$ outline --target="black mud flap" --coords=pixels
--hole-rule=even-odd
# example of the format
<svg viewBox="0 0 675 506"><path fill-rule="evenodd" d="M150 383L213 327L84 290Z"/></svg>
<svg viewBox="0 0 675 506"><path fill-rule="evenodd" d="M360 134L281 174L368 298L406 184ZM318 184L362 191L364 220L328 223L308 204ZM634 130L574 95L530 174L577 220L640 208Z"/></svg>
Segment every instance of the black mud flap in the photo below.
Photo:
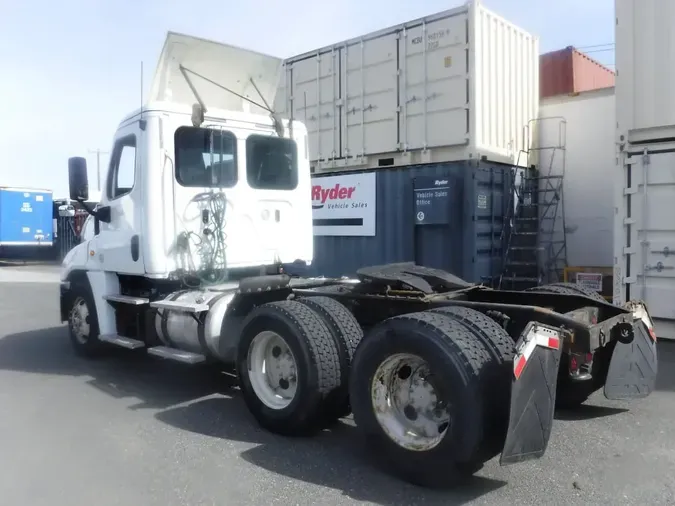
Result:
<svg viewBox="0 0 675 506"><path fill-rule="evenodd" d="M558 372L561 354L561 342L556 336L557 348L535 345L530 341L546 341L546 334L545 335L532 336L526 341L522 336L517 343L517 354L514 361L514 375L512 381L511 400L508 431L500 460L502 466L542 457L545 452L551 433L554 415ZM528 354L528 343L530 350Z"/></svg>
<svg viewBox="0 0 675 506"><path fill-rule="evenodd" d="M633 327L633 339L631 343L617 342L613 352L604 389L604 394L607 399L616 400L624 400L648 397L654 389L657 373L657 349L656 342L650 336L647 328L642 321L636 321Z"/></svg>

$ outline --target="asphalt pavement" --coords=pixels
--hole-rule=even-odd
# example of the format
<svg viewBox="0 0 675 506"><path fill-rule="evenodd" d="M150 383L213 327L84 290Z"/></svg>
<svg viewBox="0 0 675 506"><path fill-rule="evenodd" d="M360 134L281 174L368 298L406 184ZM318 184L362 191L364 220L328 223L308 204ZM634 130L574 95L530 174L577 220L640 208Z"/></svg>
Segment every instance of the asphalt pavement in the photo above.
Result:
<svg viewBox="0 0 675 506"><path fill-rule="evenodd" d="M254 424L231 377L152 359L121 350L112 357L88 362L72 354L65 329L58 321L58 274L55 268L0 267L0 492L0 506L215 505L337 505L344 504L413 505L422 504L529 505L582 503L589 505L675 504L675 392L675 344L661 343L658 391L646 399L628 403L610 402L597 394L577 413L558 413L547 454L540 460L502 468L494 458L465 487L452 491L431 491L403 484L371 467L349 418L333 430L309 439L287 439L267 433Z"/></svg>

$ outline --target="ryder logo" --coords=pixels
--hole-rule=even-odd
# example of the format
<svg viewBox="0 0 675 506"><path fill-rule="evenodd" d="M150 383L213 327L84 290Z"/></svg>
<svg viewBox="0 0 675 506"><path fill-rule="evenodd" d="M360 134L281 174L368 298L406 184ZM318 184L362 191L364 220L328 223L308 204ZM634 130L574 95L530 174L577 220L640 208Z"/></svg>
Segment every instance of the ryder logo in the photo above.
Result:
<svg viewBox="0 0 675 506"><path fill-rule="evenodd" d="M312 186L312 207L314 210L321 209L325 207L330 208L344 208L349 207L349 202L344 202L352 199L353 195L356 190L356 186L343 186L338 183L331 187L324 187L319 184Z"/></svg>

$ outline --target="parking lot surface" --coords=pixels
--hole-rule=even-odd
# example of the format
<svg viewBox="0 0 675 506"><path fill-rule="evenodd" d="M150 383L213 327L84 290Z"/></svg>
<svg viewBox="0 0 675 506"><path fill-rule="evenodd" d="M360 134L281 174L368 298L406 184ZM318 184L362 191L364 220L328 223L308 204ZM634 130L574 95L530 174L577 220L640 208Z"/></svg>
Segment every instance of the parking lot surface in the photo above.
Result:
<svg viewBox="0 0 675 506"><path fill-rule="evenodd" d="M58 322L58 286L53 272L12 267L20 274L0 272L0 475L0 502L3 506L152 505L300 505L377 504L381 505L454 504L499 505L560 504L639 504L660 505L675 504L675 345L661 343L658 390L648 399L626 403L610 402L597 393L581 411L558 414L548 451L541 460L503 468L493 459L466 486L454 491L431 491L404 484L371 468L350 420L312 439L287 439L261 431L250 417L231 378L175 364L161 362L122 350L108 359L89 361L75 357L70 348L65 327Z"/></svg>

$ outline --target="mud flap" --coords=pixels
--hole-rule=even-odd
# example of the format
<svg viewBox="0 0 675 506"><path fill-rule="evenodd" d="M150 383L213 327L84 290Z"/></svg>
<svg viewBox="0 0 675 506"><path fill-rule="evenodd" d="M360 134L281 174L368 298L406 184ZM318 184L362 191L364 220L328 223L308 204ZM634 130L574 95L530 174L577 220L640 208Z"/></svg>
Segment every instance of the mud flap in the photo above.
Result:
<svg viewBox="0 0 675 506"><path fill-rule="evenodd" d="M642 321L638 319L633 326L633 338L631 343L617 342L613 352L604 388L604 394L607 399L616 400L624 400L648 397L654 389L657 373L657 348L655 340L651 338L648 329Z"/></svg>
<svg viewBox="0 0 675 506"><path fill-rule="evenodd" d="M514 362L514 373L512 381L510 413L508 430L500 461L501 466L541 457L545 452L550 437L554 415L558 370L560 362L562 343L557 331L543 326L530 324L516 344L517 353Z"/></svg>

